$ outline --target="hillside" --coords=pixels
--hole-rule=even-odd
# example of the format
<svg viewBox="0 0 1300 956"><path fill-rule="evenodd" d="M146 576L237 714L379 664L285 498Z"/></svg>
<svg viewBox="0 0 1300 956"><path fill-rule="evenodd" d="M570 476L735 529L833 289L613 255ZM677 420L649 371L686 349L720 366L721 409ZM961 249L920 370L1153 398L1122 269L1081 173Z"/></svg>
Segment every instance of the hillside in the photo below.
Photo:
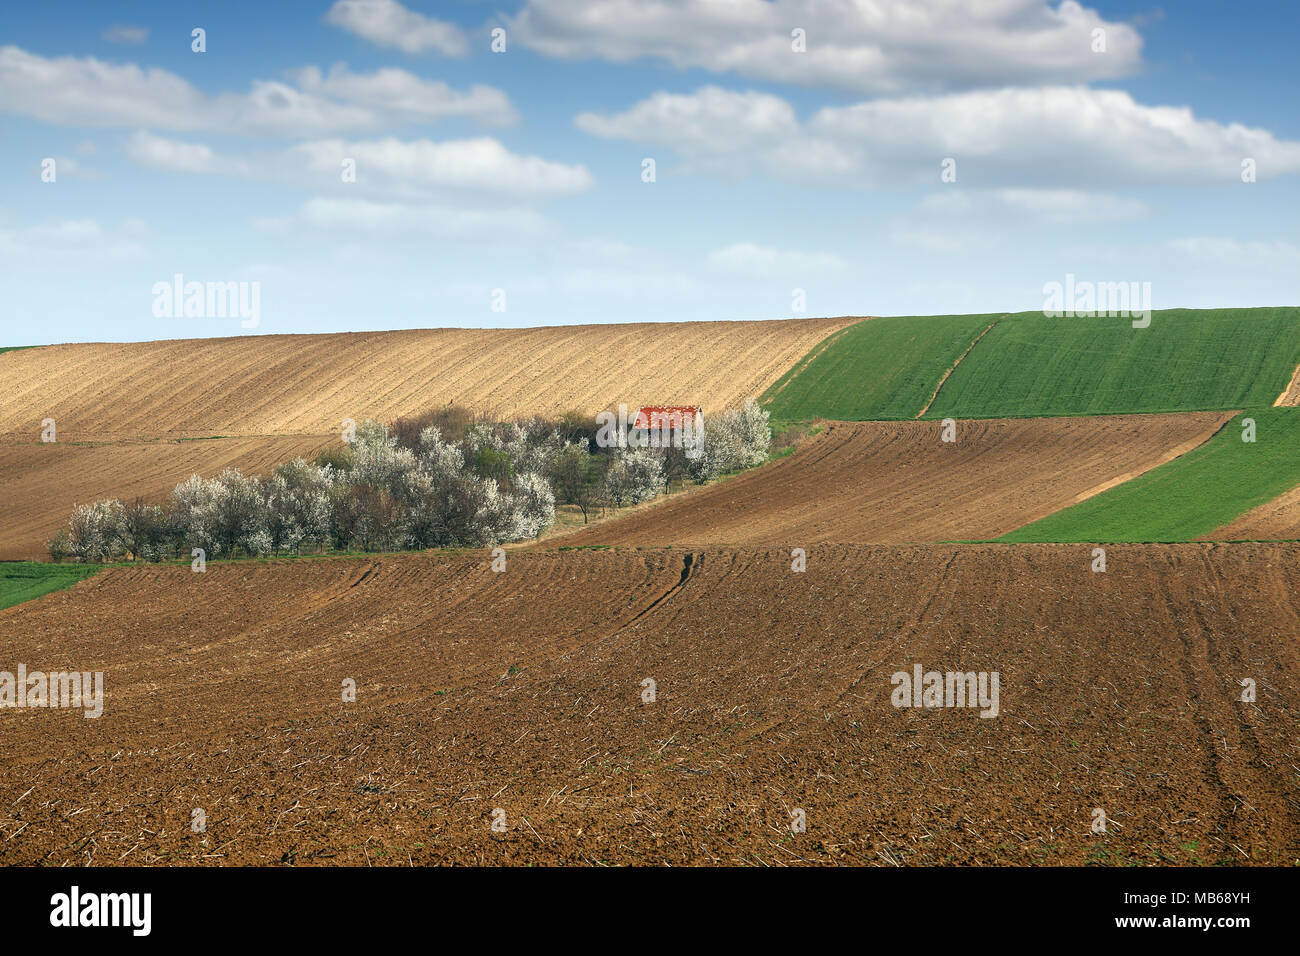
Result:
<svg viewBox="0 0 1300 956"><path fill-rule="evenodd" d="M512 417L575 410L590 413L621 403L702 404L707 413L757 396L817 343L855 318L765 321L619 324L499 330L427 330L309 335L284 335L111 344L55 345L0 354L0 436L33 441L44 418L56 419L60 441L220 435L336 434L344 418L389 420L453 403Z"/></svg>
<svg viewBox="0 0 1300 956"><path fill-rule="evenodd" d="M495 575L486 553L212 564L202 576L183 566L108 569L70 589L0 612L0 640L13 660L104 671L107 700L100 719L34 708L8 712L0 768L0 864L217 865L629 864L1292 864L1300 855L1293 760L1300 723L1300 658L1296 654L1300 545L1117 546L1106 574L1090 574L1084 548L981 546L813 548L806 573L791 573L787 551L650 551L518 553ZM892 675L916 666L999 673L998 719L982 719L974 708L907 710L891 705ZM1259 707L1238 703L1243 674L1259 682ZM1117 823L1104 838L1089 832L1095 806ZM207 833L191 832L192 808L206 808ZM341 702L342 679L355 680L356 702ZM805 811L806 833L791 833L793 810ZM499 808L506 831L490 829Z"/></svg>
<svg viewBox="0 0 1300 956"><path fill-rule="evenodd" d="M939 422L834 423L787 459L545 543L554 545L768 545L788 548L826 543L896 543L990 538L1069 505L1108 486L1152 468L1208 439L1229 416L1225 413L1194 413L1182 415L974 421L959 423L954 444L941 442Z"/></svg>
<svg viewBox="0 0 1300 956"><path fill-rule="evenodd" d="M998 316L998 314L877 318L845 329L821 344L770 387L763 399L776 421L804 420L819 417L836 420L914 419L926 405L943 375Z"/></svg>
<svg viewBox="0 0 1300 956"><path fill-rule="evenodd" d="M44 543L66 524L74 506L109 497L130 501L137 495L155 503L164 500L178 483L196 472L209 477L230 466L252 474L267 474L278 464L299 456L310 457L325 446L338 443L338 436L282 436L223 439L145 442L129 441L104 445L63 443L0 444L0 478L5 488L0 500L0 560L48 559Z"/></svg>
<svg viewBox="0 0 1300 956"><path fill-rule="evenodd" d="M1127 318L1045 318L1039 313L1015 315L999 322L953 373L926 417L979 417L1025 415L1076 415L1124 412L1161 412L1270 406L1285 389L1300 358L1300 309L1163 310L1154 313L1149 327L1135 330Z"/></svg>
<svg viewBox="0 0 1300 956"><path fill-rule="evenodd" d="M1004 536L1003 541L1037 541L1138 542L1185 541L1200 537L1245 537L1240 528L1225 535L1215 531L1255 508L1262 507L1300 484L1300 409L1271 408L1248 411L1227 424L1212 440L1181 457L1117 487ZM1278 505L1277 521L1253 526L1259 537L1286 537L1285 507ZM1253 444L1243 441L1242 419L1253 418L1257 430Z"/></svg>
<svg viewBox="0 0 1300 956"><path fill-rule="evenodd" d="M830 419L877 420L925 418L997 418L1235 409L1271 406L1285 393L1284 405L1300 403L1300 388L1291 382L1300 362L1300 309L1290 308L1156 311L1148 328L1134 329L1127 318L1045 318L1040 312L997 315L879 318L847 330L805 357L764 396L770 410L777 420Z"/></svg>

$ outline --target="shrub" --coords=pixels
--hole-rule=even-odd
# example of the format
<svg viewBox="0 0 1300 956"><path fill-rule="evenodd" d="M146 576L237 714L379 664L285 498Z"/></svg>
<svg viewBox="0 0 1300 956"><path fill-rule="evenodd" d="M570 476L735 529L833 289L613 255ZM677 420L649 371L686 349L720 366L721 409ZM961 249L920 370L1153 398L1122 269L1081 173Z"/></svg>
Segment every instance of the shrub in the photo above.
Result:
<svg viewBox="0 0 1300 956"><path fill-rule="evenodd" d="M46 542L46 548L52 562L60 563L70 554L70 538L67 530L60 529L53 537Z"/></svg>
<svg viewBox="0 0 1300 956"><path fill-rule="evenodd" d="M201 546L210 556L265 555L297 550L306 542L367 550L455 546L474 547L538 537L554 522L557 502L578 506L586 521L597 503L628 505L653 498L664 485L666 475L689 473L699 480L764 461L770 445L767 414L750 401L744 408L722 413L709 423L702 458L692 459L676 448L592 449L595 421L571 412L556 421L493 422L454 406L404 420L391 430L371 420L361 423L350 446L324 449L312 463L300 457L279 466L264 480L230 469L215 478L190 477L176 485L165 509L137 498L129 507L113 499L77 507L68 526L46 544L53 560L101 561L128 553L137 559L158 560L172 552Z"/></svg>
<svg viewBox="0 0 1300 956"><path fill-rule="evenodd" d="M400 418L393 425L392 432L399 445L417 452L424 432L431 428L435 428L451 442L459 442L473 423L485 421L484 417L462 406L448 405L442 408L428 411L417 416Z"/></svg>
<svg viewBox="0 0 1300 956"><path fill-rule="evenodd" d="M323 448L315 457L314 464L318 467L324 468L328 467L337 473L350 471L352 467L353 455L351 448L345 444Z"/></svg>

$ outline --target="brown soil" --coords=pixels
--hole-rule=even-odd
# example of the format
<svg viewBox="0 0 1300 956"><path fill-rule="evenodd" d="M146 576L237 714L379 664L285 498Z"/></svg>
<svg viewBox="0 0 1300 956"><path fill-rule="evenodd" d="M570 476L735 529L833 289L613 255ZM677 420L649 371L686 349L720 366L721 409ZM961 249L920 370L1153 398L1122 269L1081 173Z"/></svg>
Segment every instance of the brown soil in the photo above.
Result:
<svg viewBox="0 0 1300 956"><path fill-rule="evenodd" d="M959 421L954 444L940 441L940 422L831 423L826 431L788 458L711 487L554 540L564 544L805 546L822 543L893 543L994 538L1103 490L1121 476L1133 477L1205 441L1232 416L1231 411L1161 415L1132 415L1053 419Z"/></svg>
<svg viewBox="0 0 1300 956"><path fill-rule="evenodd" d="M1300 540L1300 485L1284 494L1255 508L1226 525L1203 537L1212 540Z"/></svg>
<svg viewBox="0 0 1300 956"><path fill-rule="evenodd" d="M786 550L567 551L511 554L505 574L491 573L486 553L212 564L202 576L182 566L108 570L70 590L0 612L0 668L104 670L108 697L101 720L53 709L0 710L0 864L427 864L431 863L1294 864L1300 859L1300 814L1295 767L1300 758L1300 545L1113 546L1106 573L1092 573L1086 546L814 547L804 574L792 573ZM919 663L926 669L999 672L1000 716L982 720L974 709L895 709L890 675ZM1256 681L1258 704L1240 703L1241 679ZM1107 834L1089 832L1098 806L1109 819ZM356 680L357 703L341 702L343 679ZM193 809L206 811L206 833L190 832ZM657 681L655 703L641 701L644 679ZM505 833L491 832L493 809L505 811ZM806 814L807 832L790 832L794 811Z"/></svg>
<svg viewBox="0 0 1300 956"><path fill-rule="evenodd" d="M43 418L55 418L61 440L81 441L123 437L339 433L343 418L389 420L453 403L509 417L574 410L590 413L621 403L702 404L707 413L755 397L828 335L858 319L830 318L771 321L618 324L499 330L425 330L315 335L280 335L120 344L61 345L10 352L0 356L0 435L35 441Z"/></svg>
<svg viewBox="0 0 1300 956"><path fill-rule="evenodd" d="M196 472L210 478L228 466L259 475L299 455L310 456L337 439L331 437L273 436L269 437L185 441L129 442L106 445L75 445L64 442L0 445L0 476L5 492L0 498L0 560L47 559L45 542L64 526L75 506L106 497L129 501L138 495L154 503L161 502L179 482Z"/></svg>

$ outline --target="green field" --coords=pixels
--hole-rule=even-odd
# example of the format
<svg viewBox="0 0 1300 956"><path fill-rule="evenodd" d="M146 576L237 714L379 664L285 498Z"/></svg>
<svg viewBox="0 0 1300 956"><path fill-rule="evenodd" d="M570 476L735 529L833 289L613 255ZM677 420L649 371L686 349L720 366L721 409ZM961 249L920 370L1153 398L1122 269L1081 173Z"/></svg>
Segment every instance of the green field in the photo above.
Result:
<svg viewBox="0 0 1300 956"><path fill-rule="evenodd" d="M1045 318L1041 312L989 315L878 318L849 327L818 346L767 391L763 398L775 421L801 421L818 417L846 420L912 419L921 411L950 367L990 323L997 323L964 357L940 390L925 418L1029 417L1235 409L1270 406L1286 387L1300 359L1300 309L1294 308L1158 310L1147 328L1133 329L1130 318Z"/></svg>
<svg viewBox="0 0 1300 956"><path fill-rule="evenodd" d="M58 565L35 562L0 562L0 610L70 586L78 581L95 573L99 569L93 566L77 565Z"/></svg>
<svg viewBox="0 0 1300 956"><path fill-rule="evenodd" d="M1128 318L1044 318L1041 313L1016 314L1000 321L951 375L927 417L969 418L1086 415L1111 413L1233 409L1270 406L1286 387L1300 359L1300 308L1260 308L1256 309L1170 310L1154 312L1149 328L1133 329Z"/></svg>
<svg viewBox="0 0 1300 956"><path fill-rule="evenodd" d="M998 315L982 315L873 318L849 327L821 344L770 387L761 400L776 421L803 421L819 417L842 420L905 419L915 418L930 399L941 377Z"/></svg>
<svg viewBox="0 0 1300 956"><path fill-rule="evenodd" d="M1251 509L1300 484L1300 408L1269 408L1245 412L1228 423L1214 438L1185 455L1132 480L1015 531L998 540L1010 542L1170 542L1190 540L1208 534ZM1242 421L1248 417L1256 422L1256 442L1244 443Z"/></svg>

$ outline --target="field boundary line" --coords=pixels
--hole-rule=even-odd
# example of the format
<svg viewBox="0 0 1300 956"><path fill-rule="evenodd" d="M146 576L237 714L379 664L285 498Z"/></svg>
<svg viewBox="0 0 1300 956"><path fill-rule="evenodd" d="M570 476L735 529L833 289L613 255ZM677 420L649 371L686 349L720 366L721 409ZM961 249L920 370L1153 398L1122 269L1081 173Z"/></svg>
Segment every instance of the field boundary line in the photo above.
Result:
<svg viewBox="0 0 1300 956"><path fill-rule="evenodd" d="M914 420L921 419L923 415L927 413L937 398L940 391L950 376L985 335L1000 321L1008 317L1009 313L1003 315L992 323L972 341L965 351L960 355L949 369L943 374L929 400L923 408L914 416Z"/></svg>
<svg viewBox="0 0 1300 956"><path fill-rule="evenodd" d="M775 391L768 395L761 396L762 404L770 404L784 389L791 382L839 338L860 324L878 317L866 316L832 333L814 347L814 349L793 364L783 375Z"/></svg>
<svg viewBox="0 0 1300 956"><path fill-rule="evenodd" d="M1071 507L1127 482L1131 481L1171 462L1210 442L1222 432L1242 411L1227 412L1223 422L1206 437L1187 441L1167 451L1161 459L1147 468L1126 473L1085 491L1075 497L1067 507Z"/></svg>
<svg viewBox="0 0 1300 956"><path fill-rule="evenodd" d="M1298 364L1287 386L1274 403L1274 407L1291 407L1300 405L1300 364Z"/></svg>

